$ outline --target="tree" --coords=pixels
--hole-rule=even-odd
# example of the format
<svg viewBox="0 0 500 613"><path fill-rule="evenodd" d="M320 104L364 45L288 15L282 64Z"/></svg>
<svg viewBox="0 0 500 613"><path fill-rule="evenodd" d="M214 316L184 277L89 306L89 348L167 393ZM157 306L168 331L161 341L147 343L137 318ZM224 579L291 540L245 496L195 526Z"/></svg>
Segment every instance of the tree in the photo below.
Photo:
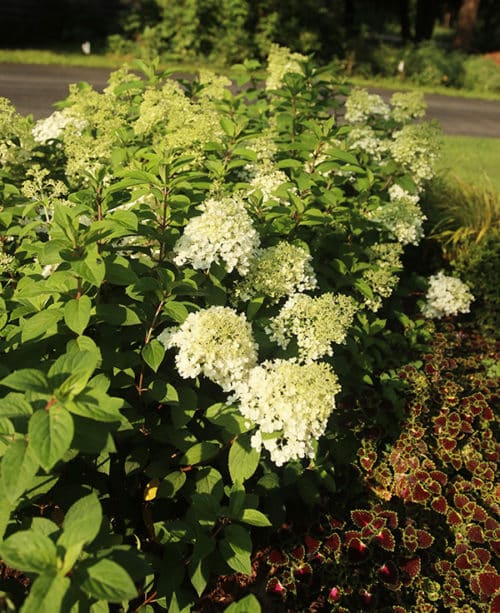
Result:
<svg viewBox="0 0 500 613"><path fill-rule="evenodd" d="M480 0L463 0L458 15L456 33L454 40L454 45L455 47L465 51L470 50L475 29Z"/></svg>

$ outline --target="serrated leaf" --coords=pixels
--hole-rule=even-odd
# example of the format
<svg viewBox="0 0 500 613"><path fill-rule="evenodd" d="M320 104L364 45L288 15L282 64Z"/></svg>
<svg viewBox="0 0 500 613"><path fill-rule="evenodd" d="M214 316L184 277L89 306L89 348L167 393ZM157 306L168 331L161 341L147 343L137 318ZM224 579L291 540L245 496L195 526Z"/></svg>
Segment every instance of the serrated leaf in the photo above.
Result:
<svg viewBox="0 0 500 613"><path fill-rule="evenodd" d="M186 307L182 304L178 302L172 301L168 301L164 306L163 310L164 314L174 321L180 324L184 322L187 317L189 313Z"/></svg>
<svg viewBox="0 0 500 613"><path fill-rule="evenodd" d="M25 530L16 532L6 539L0 546L0 556L5 563L13 568L26 572L31 572L42 573L46 571L56 571L57 563L56 546L48 537L38 532L31 530Z"/></svg>
<svg viewBox="0 0 500 613"><path fill-rule="evenodd" d="M234 570L241 573L250 575L252 570L251 562L252 542L249 534L247 530L241 526L235 525L228 525L224 531L224 537L219 543L219 550L226 563Z"/></svg>
<svg viewBox="0 0 500 613"><path fill-rule="evenodd" d="M92 252L86 256L85 259L71 261L71 267L83 280L99 288L105 278L105 266L102 258Z"/></svg>
<svg viewBox="0 0 500 613"><path fill-rule="evenodd" d="M253 594L249 594L241 600L234 602L225 609L223 613L261 613L262 609L258 600Z"/></svg>
<svg viewBox="0 0 500 613"><path fill-rule="evenodd" d="M9 501L12 503L16 501L30 485L38 469L39 465L32 450L28 446L24 440L17 440L10 444L2 460L1 467L1 478L4 492Z"/></svg>
<svg viewBox="0 0 500 613"><path fill-rule="evenodd" d="M24 320L21 326L21 338L23 343L33 339L46 336L50 332L55 331L55 327L58 321L63 318L63 311L59 309L48 309L37 313L28 319Z"/></svg>
<svg viewBox="0 0 500 613"><path fill-rule="evenodd" d="M19 369L3 378L0 382L3 385L10 388L24 392L29 391L33 391L39 393L49 393L49 385L46 377L42 372L35 369Z"/></svg>
<svg viewBox="0 0 500 613"><path fill-rule="evenodd" d="M80 580L79 587L87 594L100 600L119 603L123 600L129 600L137 596L137 590L132 580L129 575L123 568L113 561L105 559L101 559L97 561L87 562L75 571L75 576Z"/></svg>
<svg viewBox="0 0 500 613"><path fill-rule="evenodd" d="M5 397L0 399L0 418L16 418L29 417L33 412L32 406L25 398L23 394L21 394L10 392Z"/></svg>
<svg viewBox="0 0 500 613"><path fill-rule="evenodd" d="M83 294L79 299L73 299L66 303L64 309L64 320L67 326L74 332L79 335L83 333L89 323L92 305L90 298Z"/></svg>
<svg viewBox="0 0 500 613"><path fill-rule="evenodd" d="M253 475L258 467L261 452L251 447L249 434L238 436L230 448L228 459L229 472L233 483L238 482L242 483Z"/></svg>
<svg viewBox="0 0 500 613"><path fill-rule="evenodd" d="M65 515L64 521L62 526L63 532L58 540L57 544L67 548L77 543L89 544L93 541L99 532L102 520L102 509L96 494L93 493L80 499L73 504Z"/></svg>
<svg viewBox="0 0 500 613"><path fill-rule="evenodd" d="M192 465L207 461L213 457L219 452L220 444L203 441L204 442L197 443L188 449L179 460L180 464L185 465Z"/></svg>
<svg viewBox="0 0 500 613"><path fill-rule="evenodd" d="M264 514L259 511L255 509L245 509L239 518L238 518L241 522L260 527L267 527L272 525L268 518Z"/></svg>
<svg viewBox="0 0 500 613"><path fill-rule="evenodd" d="M141 354L144 360L149 367L156 373L165 355L165 348L161 342L156 339L152 339L150 342L143 347Z"/></svg>
<svg viewBox="0 0 500 613"><path fill-rule="evenodd" d="M70 579L64 576L57 574L43 574L36 579L32 585L30 592L19 613L53 613L63 611L63 600L71 585Z"/></svg>
<svg viewBox="0 0 500 613"><path fill-rule="evenodd" d="M58 405L53 405L49 409L37 411L31 416L28 429L29 439L29 444L41 466L48 472L62 457L70 447L74 432L73 420L69 412L64 408Z"/></svg>
<svg viewBox="0 0 500 613"><path fill-rule="evenodd" d="M159 486L157 495L161 498L170 498L174 496L183 486L186 480L186 476L185 472L179 471L174 471L166 476L161 482Z"/></svg>
<svg viewBox="0 0 500 613"><path fill-rule="evenodd" d="M111 397L104 393L86 388L87 389L72 400L65 400L64 405L67 410L71 413L97 421L108 422L120 422L124 419L118 410L123 406L123 402L120 398Z"/></svg>
<svg viewBox="0 0 500 613"><path fill-rule="evenodd" d="M100 304L96 306L96 313L97 317L112 325L120 326L129 326L141 324L141 321L137 313L130 308L119 304Z"/></svg>

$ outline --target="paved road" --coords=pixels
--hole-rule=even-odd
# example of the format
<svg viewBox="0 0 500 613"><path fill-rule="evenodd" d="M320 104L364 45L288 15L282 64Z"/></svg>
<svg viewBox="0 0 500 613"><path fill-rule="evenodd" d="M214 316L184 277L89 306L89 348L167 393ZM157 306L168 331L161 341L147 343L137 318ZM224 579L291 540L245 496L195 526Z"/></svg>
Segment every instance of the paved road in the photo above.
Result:
<svg viewBox="0 0 500 613"><path fill-rule="evenodd" d="M107 69L44 65L33 65L0 63L0 96L10 99L21 114L32 114L36 119L48 116L52 112L54 103L67 97L69 84L84 81L88 82L100 90L105 87L110 70ZM427 118L439 120L446 134L500 138L500 102L476 99L466 99L435 95L425 95L428 106ZM392 93L385 90L374 90L386 97Z"/></svg>

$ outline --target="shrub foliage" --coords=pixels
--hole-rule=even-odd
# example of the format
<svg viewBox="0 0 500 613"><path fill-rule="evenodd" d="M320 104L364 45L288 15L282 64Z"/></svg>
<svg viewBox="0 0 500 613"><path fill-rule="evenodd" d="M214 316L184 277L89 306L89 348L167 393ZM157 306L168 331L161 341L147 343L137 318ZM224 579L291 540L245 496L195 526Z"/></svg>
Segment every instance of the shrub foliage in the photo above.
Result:
<svg viewBox="0 0 500 613"><path fill-rule="evenodd" d="M215 577L253 574L252 553L288 518L299 497L308 508L343 498L351 490L347 469L356 458L357 432L386 426L397 439L397 419L403 419L402 382L394 373L419 350L426 324L407 315L419 294L417 283L401 262L405 248L419 241L423 219L417 200L431 174L437 136L433 127L411 121L423 113L420 100L395 95L390 106L362 91L351 94L344 109L338 95L343 92L328 68L318 70L305 58L274 46L269 59L267 81L259 84L254 61L236 68L240 88L234 94L227 79L203 72L193 81L179 82L140 62L141 76L124 68L113 74L102 94L85 84L75 86L53 116L34 125L2 101L0 150L2 206L0 346L5 359L0 368L0 526L3 537L0 554L17 586L4 585L4 604L28 612L114 609L200 610ZM474 514L479 501L467 492L462 506L439 488L461 486L438 466L402 467L376 449L363 478L383 493L392 491L407 502L446 513L475 505L471 517L483 532L481 570L469 588L483 599L490 596L493 572L486 557L492 527ZM379 507L354 511L342 542L350 550L366 541L398 555L386 570L394 586L411 583L410 562L433 540L425 520L411 527ZM489 464L468 467L489 492ZM230 610L260 610L257 598L248 594ZM409 468L425 472L422 496L413 488ZM482 413L473 416L487 429L489 418ZM383 212L397 203L398 219ZM441 573L452 555L444 552ZM408 479L406 495L399 474Z"/></svg>

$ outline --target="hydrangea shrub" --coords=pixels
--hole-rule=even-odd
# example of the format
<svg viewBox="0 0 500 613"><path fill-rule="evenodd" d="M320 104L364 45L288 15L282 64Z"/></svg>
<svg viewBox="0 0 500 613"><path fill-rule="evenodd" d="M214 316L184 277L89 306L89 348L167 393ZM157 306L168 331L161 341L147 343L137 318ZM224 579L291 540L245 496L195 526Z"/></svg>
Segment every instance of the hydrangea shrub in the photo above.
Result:
<svg viewBox="0 0 500 613"><path fill-rule="evenodd" d="M238 82L247 86L233 94L226 79L205 73L193 81L177 82L153 65L138 64L142 77L124 68L114 73L102 94L85 84L76 85L53 116L34 125L2 101L0 174L2 242L0 312L0 346L5 359L0 367L0 497L1 559L11 568L26 574L26 594L9 595L24 612L81 607L107 611L111 602L134 610L150 605L169 612L194 610L212 577L233 572L251 575L252 541L287 514L285 503L269 510L268 503L290 488L309 500L325 490L335 491L332 463L344 444L335 427L336 413L345 413L351 396L380 385L381 373L400 362L393 343L410 348L408 316L385 307L403 274L402 255L421 236L418 197L430 175L437 141L434 127L410 122L420 114L421 102L396 96L390 106L357 93L348 99L346 121L342 121L341 87L327 68L318 71L310 61L276 48L271 52L266 87L256 81L254 63L239 67ZM382 211L401 205L397 222ZM355 135L357 129L369 132L370 147Z"/></svg>

